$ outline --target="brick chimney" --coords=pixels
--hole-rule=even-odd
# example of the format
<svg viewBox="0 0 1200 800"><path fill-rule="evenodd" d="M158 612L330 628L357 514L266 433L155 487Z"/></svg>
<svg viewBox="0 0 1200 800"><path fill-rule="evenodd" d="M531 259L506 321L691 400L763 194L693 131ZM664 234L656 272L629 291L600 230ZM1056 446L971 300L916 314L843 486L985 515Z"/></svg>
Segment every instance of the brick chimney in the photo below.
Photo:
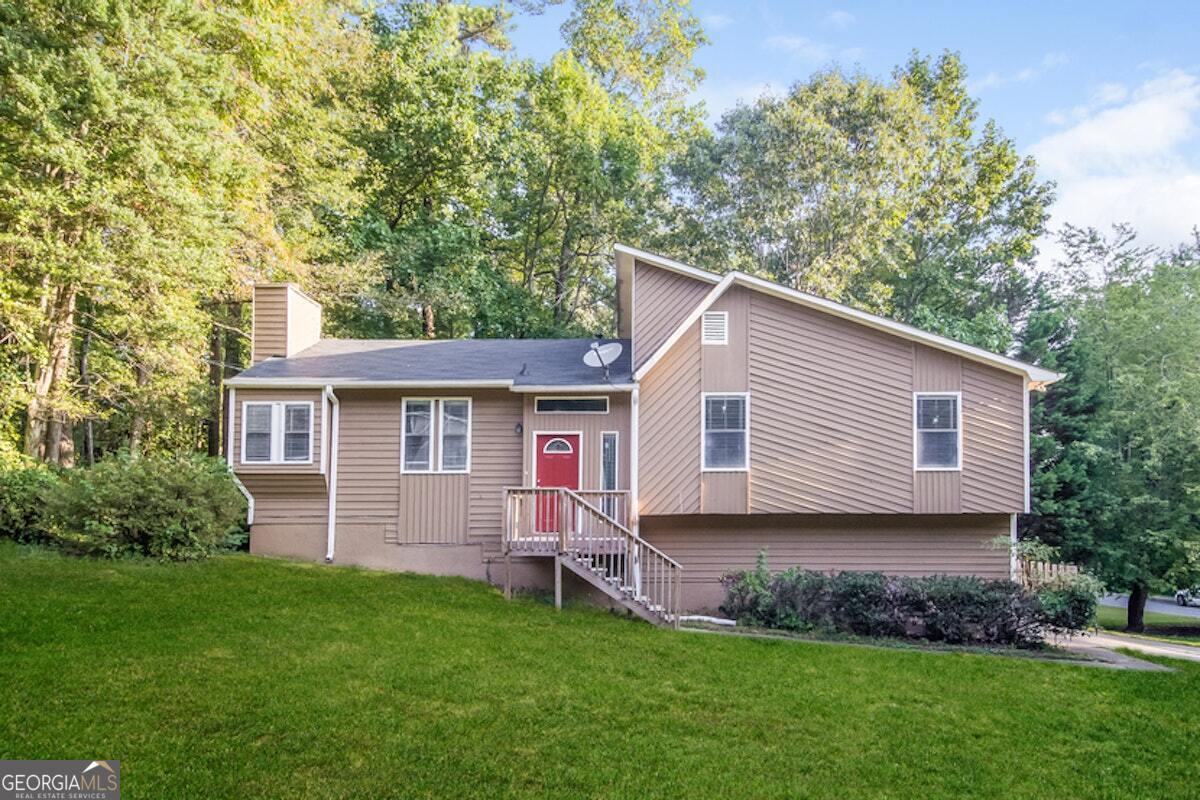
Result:
<svg viewBox="0 0 1200 800"><path fill-rule="evenodd" d="M252 342L251 365L255 365L270 357L289 357L315 344L321 337L322 306L292 283L265 283L255 285L253 289Z"/></svg>

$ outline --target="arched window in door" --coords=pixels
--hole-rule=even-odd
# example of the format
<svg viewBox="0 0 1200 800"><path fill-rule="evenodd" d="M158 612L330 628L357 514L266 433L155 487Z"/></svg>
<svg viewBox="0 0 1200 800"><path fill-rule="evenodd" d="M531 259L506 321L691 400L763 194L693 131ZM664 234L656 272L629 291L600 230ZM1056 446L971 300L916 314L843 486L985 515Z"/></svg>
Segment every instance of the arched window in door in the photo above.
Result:
<svg viewBox="0 0 1200 800"><path fill-rule="evenodd" d="M573 452L573 447L569 442L561 438L554 438L547 442L543 448L543 453L548 454L569 454Z"/></svg>

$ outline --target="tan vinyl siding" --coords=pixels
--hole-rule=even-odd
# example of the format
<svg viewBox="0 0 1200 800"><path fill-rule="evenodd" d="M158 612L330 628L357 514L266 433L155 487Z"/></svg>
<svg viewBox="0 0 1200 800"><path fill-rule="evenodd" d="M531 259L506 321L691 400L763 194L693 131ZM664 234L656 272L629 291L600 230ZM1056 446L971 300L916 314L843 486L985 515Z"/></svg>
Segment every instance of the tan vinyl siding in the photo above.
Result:
<svg viewBox="0 0 1200 800"><path fill-rule="evenodd" d="M640 514L696 513L700 511L700 343L698 326L693 325L642 381L639 412L640 436L639 472Z"/></svg>
<svg viewBox="0 0 1200 800"><path fill-rule="evenodd" d="M629 489L629 431L630 399L627 393L609 394L609 412L605 414L535 414L535 396L527 397L524 406L523 426L525 433L524 469L521 485L534 486L533 460L535 456L533 445L536 433L567 433L578 432L582 434L581 455L582 489L601 489L601 433L611 431L618 433L618 489ZM537 396L570 396L563 394Z"/></svg>
<svg viewBox="0 0 1200 800"><path fill-rule="evenodd" d="M707 514L744 514L748 512L748 486L749 478L747 472L703 472L701 476L701 512Z"/></svg>
<svg viewBox="0 0 1200 800"><path fill-rule="evenodd" d="M241 476L258 473L289 474L319 473L323 440L322 419L322 398L320 390L280 390L240 389L235 392L236 406L233 423L233 462L235 471ZM242 431L244 419L244 405L248 402L312 402L312 463L275 463L271 464L257 463L242 464Z"/></svg>
<svg viewBox="0 0 1200 800"><path fill-rule="evenodd" d="M496 556L501 552L501 527L503 523L503 489L522 485L522 468L525 449L523 436L516 431L516 426L523 423L524 399L507 392L476 393L473 403L473 422L468 530L468 542L482 545L485 555Z"/></svg>
<svg viewBox="0 0 1200 800"><path fill-rule="evenodd" d="M642 518L641 535L680 562L684 570L684 603L688 610L717 608L724 596L719 578L726 572L754 567L758 552L765 549L772 572L796 566L814 570L859 570L901 575L966 574L992 578L1009 577L1009 552L991 545L994 538L1009 534L1008 515L943 515L939 516L889 515L772 515L751 517L726 516Z"/></svg>
<svg viewBox="0 0 1200 800"><path fill-rule="evenodd" d="M963 361L963 417L964 435L962 485L962 511L967 512L1003 510L1013 512L1023 512L1025 477L1024 432L1023 377L972 362Z"/></svg>
<svg viewBox="0 0 1200 800"><path fill-rule="evenodd" d="M286 357L287 351L288 301L287 297L288 291L285 285L262 285L254 287L252 329L252 344L251 365L257 364L269 357Z"/></svg>
<svg viewBox="0 0 1200 800"><path fill-rule="evenodd" d="M392 390L337 390L340 403L337 512L338 524L371 522L383 525L395 522L398 514L400 482L400 392Z"/></svg>
<svg viewBox="0 0 1200 800"><path fill-rule="evenodd" d="M253 473L238 476L255 499L255 530L261 525L285 524L292 525L326 525L328 501L324 477L319 475L289 475Z"/></svg>
<svg viewBox="0 0 1200 800"><path fill-rule="evenodd" d="M397 522L397 541L402 544L466 544L468 531L468 509L470 498L470 480L467 474L405 474L400 477L399 504Z"/></svg>
<svg viewBox="0 0 1200 800"><path fill-rule="evenodd" d="M756 293L750 299L751 476L750 481L751 511L762 513L908 513L912 507L911 407L912 349L910 343L863 326Z"/></svg>
<svg viewBox="0 0 1200 800"><path fill-rule="evenodd" d="M635 261L634 269L633 308L633 360L635 368L641 366L669 337L696 307L712 288L710 284L667 270Z"/></svg>
<svg viewBox="0 0 1200 800"><path fill-rule="evenodd" d="M914 343L913 381L912 392L957 392L962 390L962 359L955 355L919 344ZM913 513L958 513L963 510L961 502L961 471L914 471L913 484Z"/></svg>

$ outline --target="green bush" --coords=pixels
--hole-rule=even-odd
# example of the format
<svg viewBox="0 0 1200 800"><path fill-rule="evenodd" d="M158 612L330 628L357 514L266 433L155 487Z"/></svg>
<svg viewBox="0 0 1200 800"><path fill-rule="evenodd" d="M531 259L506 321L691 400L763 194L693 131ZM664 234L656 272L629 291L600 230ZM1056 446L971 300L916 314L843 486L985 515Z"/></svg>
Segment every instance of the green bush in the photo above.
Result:
<svg viewBox="0 0 1200 800"><path fill-rule="evenodd" d="M136 555L166 560L189 560L203 558L235 542L242 528L246 503L221 461L197 456L152 456L134 459L123 456L104 459L91 468L64 472L62 486L49 497L46 512L56 540L70 550L84 554L111 557Z"/></svg>
<svg viewBox="0 0 1200 800"><path fill-rule="evenodd" d="M724 579L727 591L723 611L738 620L752 625L798 631L819 631L877 637L909 637L956 644L997 644L1031 647L1040 646L1048 632L1067 633L1083 630L1090 620L1095 595L1087 593L1086 588L1056 589L1055 599L1044 604L1043 599L1008 580L989 580L968 576L893 577L881 574L847 571L831 574L792 568L771 577L764 558L761 554L757 569L729 574Z"/></svg>
<svg viewBox="0 0 1200 800"><path fill-rule="evenodd" d="M44 512L47 500L53 495L60 482L58 475L46 466L31 463L19 464L0 472L0 537L23 543L44 543L50 540Z"/></svg>
<svg viewBox="0 0 1200 800"><path fill-rule="evenodd" d="M1098 597L1104 588L1096 578L1085 573L1080 573L1075 575L1056 578L1038 589L1037 594L1043 607L1048 626L1056 633L1070 633L1090 627L1094 621Z"/></svg>

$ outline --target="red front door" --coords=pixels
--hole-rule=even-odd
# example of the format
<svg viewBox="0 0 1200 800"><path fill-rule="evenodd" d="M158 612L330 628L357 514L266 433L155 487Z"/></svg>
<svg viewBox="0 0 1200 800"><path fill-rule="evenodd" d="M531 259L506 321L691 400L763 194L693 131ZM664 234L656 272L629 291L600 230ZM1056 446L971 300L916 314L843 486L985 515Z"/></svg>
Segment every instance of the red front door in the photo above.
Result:
<svg viewBox="0 0 1200 800"><path fill-rule="evenodd" d="M569 434L537 433L535 437L535 485L540 488L567 488L575 490L580 489L580 434ZM558 507L557 496L552 494L539 495L537 506L537 529L541 532L558 532Z"/></svg>

